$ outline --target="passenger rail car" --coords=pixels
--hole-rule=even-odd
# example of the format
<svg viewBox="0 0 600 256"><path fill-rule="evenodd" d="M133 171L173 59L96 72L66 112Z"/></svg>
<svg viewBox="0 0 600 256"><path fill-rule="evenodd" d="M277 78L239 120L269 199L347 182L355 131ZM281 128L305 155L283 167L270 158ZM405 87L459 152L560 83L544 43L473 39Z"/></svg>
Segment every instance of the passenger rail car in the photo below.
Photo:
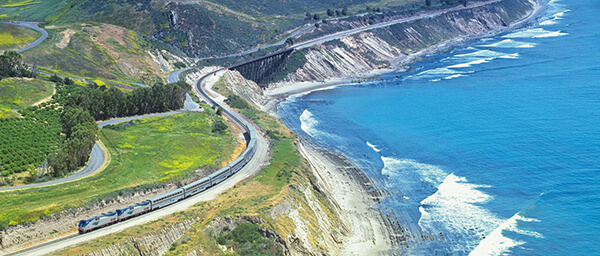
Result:
<svg viewBox="0 0 600 256"><path fill-rule="evenodd" d="M148 200L151 202L151 210L155 210L174 203L184 198L184 189L180 188L172 191L155 197Z"/></svg>
<svg viewBox="0 0 600 256"><path fill-rule="evenodd" d="M185 191L185 196L186 198L192 196L201 192L205 190L212 185L211 184L210 178L207 177L196 181L189 184L183 187Z"/></svg>
<svg viewBox="0 0 600 256"><path fill-rule="evenodd" d="M256 130L248 121L234 113L231 109L226 106L222 106L209 97L200 85L207 77L214 74L219 71L216 71L203 76L196 85L199 93L200 91L208 101L210 106L219 106L223 109L223 113L241 129L247 133L248 137L246 150L237 158L225 167L220 169L209 176L193 182L175 190L160 195L140 203L97 216L86 219L80 221L78 227L80 235L118 222L126 220L175 203L178 201L191 197L209 188L222 182L239 171L251 160L255 153L256 139Z"/></svg>

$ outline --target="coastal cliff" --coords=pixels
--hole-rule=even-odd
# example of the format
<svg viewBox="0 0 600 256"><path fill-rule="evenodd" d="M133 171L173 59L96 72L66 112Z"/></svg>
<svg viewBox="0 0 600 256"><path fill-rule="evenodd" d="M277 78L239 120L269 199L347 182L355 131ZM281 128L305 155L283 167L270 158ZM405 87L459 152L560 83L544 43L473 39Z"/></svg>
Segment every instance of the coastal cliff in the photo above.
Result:
<svg viewBox="0 0 600 256"><path fill-rule="evenodd" d="M529 18L537 5L536 0L501 0L470 8L446 12L439 15L370 30L301 50L307 60L296 70L288 74L283 80L270 85L271 89L295 84L301 82L321 82L335 78L355 78L377 69L401 69L423 51L434 52L443 46L509 29L520 22Z"/></svg>

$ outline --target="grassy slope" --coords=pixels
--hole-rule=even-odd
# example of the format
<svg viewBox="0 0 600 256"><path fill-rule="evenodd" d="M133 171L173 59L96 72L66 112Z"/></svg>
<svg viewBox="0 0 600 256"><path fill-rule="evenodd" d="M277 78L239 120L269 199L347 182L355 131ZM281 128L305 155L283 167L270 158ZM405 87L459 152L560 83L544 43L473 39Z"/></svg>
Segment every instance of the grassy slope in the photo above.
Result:
<svg viewBox="0 0 600 256"><path fill-rule="evenodd" d="M153 45L176 52L181 51L191 56L200 57L217 56L254 48L257 44L264 44L276 41L278 35L311 21L304 21L305 12L317 13L323 18L327 18L326 9L340 10L347 6L352 13L363 12L367 6L385 8L395 7L412 8L414 3L425 2L421 0L353 0L340 2L332 0L276 1L250 0L246 1L226 0L171 1L159 0L150 1L142 0L130 0L126 1L112 0L99 1L85 0L37 0L38 4L30 5L25 8L5 8L0 10L0 15L10 16L14 19L44 21L48 24L62 25L77 22L97 22L114 24L136 31L148 38L153 38ZM177 24L172 24L172 12L177 14Z"/></svg>
<svg viewBox="0 0 600 256"><path fill-rule="evenodd" d="M308 221L308 226L311 231L308 235L309 240L316 251L323 247L321 240L318 236L327 233L323 228L329 229L333 227L319 227L316 220L317 216L306 202L305 195L298 189L307 188L316 196L315 201L325 212L335 228L337 218L324 195L313 188L314 177L307 163L302 157L295 146L296 136L275 118L265 113L251 109L242 111L253 119L260 127L268 132L272 139L272 158L269 165L253 178L236 186L212 201L200 203L183 212L176 213L156 221L84 243L78 246L55 253L54 255L71 255L77 253L86 253L105 248L111 245L122 244L121 249L132 250L131 254L138 252L127 244L131 237L138 237L165 229L174 224L189 220L197 221L179 240L172 245L167 255L186 255L194 250L200 255L224 255L216 241L216 237L208 234L202 230L216 217L231 216L256 216L268 221L264 225L274 230L282 237L287 237L294 234L295 225L291 218L286 215L279 215L275 220L269 213L273 208L286 200L291 200L295 204L299 205L299 215Z"/></svg>
<svg viewBox="0 0 600 256"><path fill-rule="evenodd" d="M15 115L12 109L20 109L29 106L38 101L52 95L53 91L53 83L51 82L38 79L9 78L0 81L0 118L12 117Z"/></svg>
<svg viewBox="0 0 600 256"><path fill-rule="evenodd" d="M0 23L0 51L12 50L16 50L24 47L28 45L37 39L40 35L40 33L34 30L27 28L19 26L8 24Z"/></svg>
<svg viewBox="0 0 600 256"><path fill-rule="evenodd" d="M163 75L157 65L143 48L143 42L134 31L107 24L93 25L74 24L57 27L46 28L51 36L39 46L23 54L25 61L42 67L54 73L59 73L66 76L88 78L95 80L94 78L101 78L107 81L113 80L120 81L143 82L149 84L160 81Z"/></svg>
<svg viewBox="0 0 600 256"><path fill-rule="evenodd" d="M114 196L117 192L135 188L139 186L155 184L159 182L183 177L197 168L203 168L214 169L220 166L221 162L228 158L234 146L234 140L231 134L216 134L211 132L212 124L212 117L205 113L187 113L170 116L146 119L141 122L118 131L106 129L102 132L102 139L109 148L113 161L101 174L76 182L64 185L13 192L4 192L0 198L0 225L9 223L13 225L35 221L41 217L63 209L85 205L99 198ZM120 156L116 153L118 149Z"/></svg>

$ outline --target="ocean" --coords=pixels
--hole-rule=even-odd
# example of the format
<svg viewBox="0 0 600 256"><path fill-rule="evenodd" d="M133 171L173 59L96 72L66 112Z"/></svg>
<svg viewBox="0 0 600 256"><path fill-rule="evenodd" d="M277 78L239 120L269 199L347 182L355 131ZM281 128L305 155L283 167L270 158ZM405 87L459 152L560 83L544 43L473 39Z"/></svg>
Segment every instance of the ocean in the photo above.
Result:
<svg viewBox="0 0 600 256"><path fill-rule="evenodd" d="M285 124L298 134L345 155L364 171L387 196L375 207L397 219L408 234L408 242L395 248L411 255L600 255L600 21L600 0L558 0L549 2L545 14L534 24L518 30L469 42L444 53L428 56L414 65L413 71L382 75L374 82L349 85L296 96L279 105L278 112Z"/></svg>

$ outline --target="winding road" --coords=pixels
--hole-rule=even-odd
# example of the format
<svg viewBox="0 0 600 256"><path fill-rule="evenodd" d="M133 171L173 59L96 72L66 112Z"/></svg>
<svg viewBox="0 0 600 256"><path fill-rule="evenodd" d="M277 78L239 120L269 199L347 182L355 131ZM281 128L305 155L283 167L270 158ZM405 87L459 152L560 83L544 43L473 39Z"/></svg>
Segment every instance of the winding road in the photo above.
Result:
<svg viewBox="0 0 600 256"><path fill-rule="evenodd" d="M24 27L32 29L37 31L41 33L41 36L32 43L26 47L22 49L15 51L19 53L29 50L37 46L42 42L49 36L48 32L43 29L39 28L38 24L37 23L29 22L2 22L2 23L15 25Z"/></svg>
<svg viewBox="0 0 600 256"><path fill-rule="evenodd" d="M255 148L255 153L251 160L239 171L229 178L222 182L194 196L171 205L125 221L91 232L84 234L73 234L55 239L32 247L8 254L21 256L40 255L48 254L61 249L110 234L123 231L128 228L134 227L186 209L199 202L208 201L212 200L235 185L259 172L268 160L268 156L269 144L263 136L257 133L257 142ZM196 92L196 96L203 98L212 104L221 104L211 99L202 86L206 81L208 77L222 71L218 70L210 73L200 78L195 84L197 88ZM221 105L224 109L224 113L228 115L234 115L241 118L238 114ZM67 225L77 226L77 219L64 224Z"/></svg>

